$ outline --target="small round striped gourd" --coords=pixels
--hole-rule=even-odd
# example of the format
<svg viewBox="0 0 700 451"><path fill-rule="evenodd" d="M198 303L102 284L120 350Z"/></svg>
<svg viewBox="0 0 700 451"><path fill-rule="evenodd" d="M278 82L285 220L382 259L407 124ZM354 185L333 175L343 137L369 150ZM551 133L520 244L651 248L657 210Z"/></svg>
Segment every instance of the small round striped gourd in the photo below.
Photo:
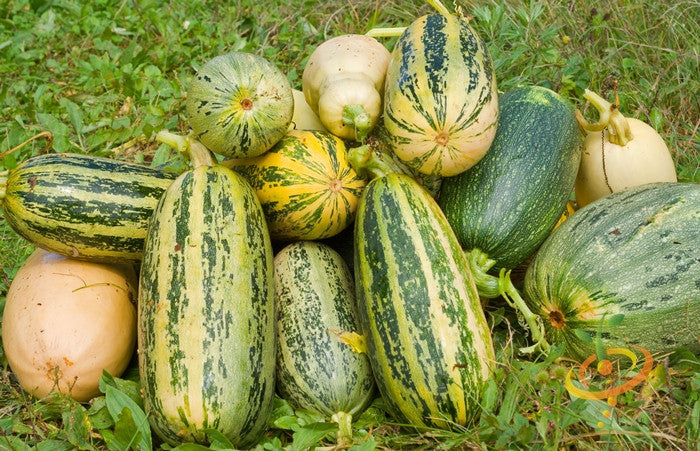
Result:
<svg viewBox="0 0 700 451"><path fill-rule="evenodd" d="M280 240L312 240L331 237L344 229L352 222L358 201L366 181L358 176L348 162L346 147L342 140L328 132L307 130L292 130L269 151L262 155L254 158L226 161L225 164L244 176L255 190L264 210L272 239Z"/></svg>
<svg viewBox="0 0 700 451"><path fill-rule="evenodd" d="M270 149L286 132L291 122L294 108L294 102L291 85L283 72L267 59L254 54L243 52L231 52L211 59L201 67L192 81L187 92L186 111L188 121L197 139L212 151L223 156L233 158L244 158L259 155Z"/></svg>

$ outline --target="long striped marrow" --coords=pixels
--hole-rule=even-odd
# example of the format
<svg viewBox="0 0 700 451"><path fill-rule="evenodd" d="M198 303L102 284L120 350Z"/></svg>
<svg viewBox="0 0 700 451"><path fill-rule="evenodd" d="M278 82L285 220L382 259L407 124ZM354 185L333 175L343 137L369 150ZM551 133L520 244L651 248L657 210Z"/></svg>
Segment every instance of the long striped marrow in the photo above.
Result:
<svg viewBox="0 0 700 451"><path fill-rule="evenodd" d="M62 154L44 154L29 159L10 171L4 185L0 179L0 197L4 217L10 227L22 237L39 247L54 253L82 260L101 262L134 262L141 259L148 221L163 192L170 186L177 175L143 165L88 155L66 153Z"/></svg>
<svg viewBox="0 0 700 451"><path fill-rule="evenodd" d="M146 411L153 429L166 443L177 444L184 441L206 443L205 429L212 428L221 432L239 448L253 444L265 428L272 405L275 383L275 356L273 255L264 215L253 190L241 176L222 166L200 165L181 175L168 189L160 200L149 225L140 276L138 318L139 367Z"/></svg>
<svg viewBox="0 0 700 451"><path fill-rule="evenodd" d="M397 417L414 425L448 428L450 424L466 425L477 411L482 384L491 374L494 353L491 335L464 255L444 216L430 194L409 176L393 173L370 180L359 203L355 226L355 277L359 315L373 372L380 392L388 405Z"/></svg>

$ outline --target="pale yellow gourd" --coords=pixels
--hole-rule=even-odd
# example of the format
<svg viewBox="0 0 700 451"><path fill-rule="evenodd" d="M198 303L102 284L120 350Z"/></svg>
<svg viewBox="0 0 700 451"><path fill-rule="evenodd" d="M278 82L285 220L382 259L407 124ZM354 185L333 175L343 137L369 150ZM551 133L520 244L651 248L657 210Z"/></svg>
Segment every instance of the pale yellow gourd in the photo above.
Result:
<svg viewBox="0 0 700 451"><path fill-rule="evenodd" d="M381 114L384 80L391 55L384 45L371 36L357 34L347 34L338 36L325 41L312 52L302 74L302 89L307 102L313 111L317 113L322 123L330 132L343 139L363 141L375 125Z"/></svg>
<svg viewBox="0 0 700 451"><path fill-rule="evenodd" d="M306 101L303 92L297 89L293 89L294 105L294 110L292 120L289 126L289 130L310 130L327 131L326 127L321 122L317 115L311 108Z"/></svg>
<svg viewBox="0 0 700 451"><path fill-rule="evenodd" d="M132 358L136 342L136 309L132 302L136 300L137 276L132 266L102 264L80 261L57 255L38 248L28 258L19 269L8 291L2 319L2 342L10 367L22 387L32 395L42 398L54 391L64 392L80 402L85 402L99 394L99 380L105 369L114 376L121 376Z"/></svg>
<svg viewBox="0 0 700 451"><path fill-rule="evenodd" d="M577 117L581 126L587 133L584 143L583 152L575 186L575 192L578 208L609 194L643 184L658 182L677 182L677 175L674 162L666 143L653 127L638 119L624 117L617 107L590 90L586 90L584 96L599 111L599 122L589 123L577 110Z"/></svg>

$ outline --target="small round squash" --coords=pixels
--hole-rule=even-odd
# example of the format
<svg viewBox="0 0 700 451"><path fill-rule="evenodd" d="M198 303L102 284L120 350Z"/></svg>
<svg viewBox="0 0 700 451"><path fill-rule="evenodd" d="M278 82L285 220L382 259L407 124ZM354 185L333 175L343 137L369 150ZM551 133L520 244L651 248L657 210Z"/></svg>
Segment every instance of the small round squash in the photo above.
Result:
<svg viewBox="0 0 700 451"><path fill-rule="evenodd" d="M293 117L294 101L291 84L284 73L271 62L261 56L244 52L232 52L212 58L201 67L192 81L187 92L186 107L187 119L197 139L213 152L231 158L245 158L260 155L268 150L285 135Z"/></svg>
<svg viewBox="0 0 700 451"><path fill-rule="evenodd" d="M132 302L136 299L137 275L132 266L103 264L80 261L37 249L28 258L19 269L9 289L2 319L2 342L10 367L25 390L40 399L53 391L67 393L79 402L85 402L99 394L98 383L104 369L114 376L121 375L132 358L136 341L136 309Z"/></svg>

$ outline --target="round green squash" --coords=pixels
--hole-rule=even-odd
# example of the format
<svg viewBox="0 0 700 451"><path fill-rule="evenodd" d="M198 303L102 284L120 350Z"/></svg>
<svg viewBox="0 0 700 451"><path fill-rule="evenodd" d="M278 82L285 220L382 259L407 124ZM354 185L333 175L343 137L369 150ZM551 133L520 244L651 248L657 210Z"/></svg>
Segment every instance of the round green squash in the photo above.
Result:
<svg viewBox="0 0 700 451"><path fill-rule="evenodd" d="M543 319L546 339L553 344L563 344L566 355L582 360L595 352L594 344L585 339L600 336L604 348L638 346L654 354L669 352L681 346L700 352L700 258L700 185L689 183L657 183L617 192L589 204L578 210L558 227L544 242L528 267L524 282L524 298L531 310Z"/></svg>
<svg viewBox="0 0 700 451"><path fill-rule="evenodd" d="M258 55L242 52L231 52L211 59L201 67L192 81L187 92L186 111L188 122L198 140L215 153L232 158L240 158L257 156L267 151L284 136L291 122L294 109L294 102L292 88L284 73L269 61Z"/></svg>

